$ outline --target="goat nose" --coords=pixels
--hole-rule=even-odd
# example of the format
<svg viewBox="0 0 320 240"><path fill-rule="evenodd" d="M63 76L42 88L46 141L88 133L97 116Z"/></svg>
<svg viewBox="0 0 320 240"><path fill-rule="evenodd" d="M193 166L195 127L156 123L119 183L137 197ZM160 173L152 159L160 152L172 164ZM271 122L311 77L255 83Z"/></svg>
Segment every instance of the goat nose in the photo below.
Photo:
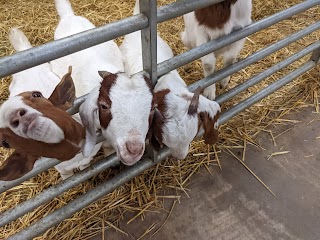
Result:
<svg viewBox="0 0 320 240"><path fill-rule="evenodd" d="M138 141L130 141L126 142L126 147L129 153L134 155L138 155L142 153L143 152L143 148L144 146L142 142Z"/></svg>
<svg viewBox="0 0 320 240"><path fill-rule="evenodd" d="M23 117L27 112L27 110L23 108L22 108L15 110L15 112L13 112L12 116L13 116L10 122L11 126L15 128L18 127L20 122L22 116Z"/></svg>

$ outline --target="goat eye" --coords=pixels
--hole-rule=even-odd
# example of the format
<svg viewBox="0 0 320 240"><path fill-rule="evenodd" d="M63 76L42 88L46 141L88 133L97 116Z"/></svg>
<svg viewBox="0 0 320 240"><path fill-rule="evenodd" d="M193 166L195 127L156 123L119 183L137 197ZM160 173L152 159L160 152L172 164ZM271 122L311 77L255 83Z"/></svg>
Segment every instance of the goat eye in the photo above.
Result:
<svg viewBox="0 0 320 240"><path fill-rule="evenodd" d="M8 142L6 141L8 140L3 140L2 142L2 146L5 148L10 148L10 146Z"/></svg>
<svg viewBox="0 0 320 240"><path fill-rule="evenodd" d="M100 108L104 110L107 110L108 108L109 107L105 104L100 104Z"/></svg>
<svg viewBox="0 0 320 240"><path fill-rule="evenodd" d="M37 98L42 98L43 96L41 93L41 92L36 91L32 93L32 97Z"/></svg>

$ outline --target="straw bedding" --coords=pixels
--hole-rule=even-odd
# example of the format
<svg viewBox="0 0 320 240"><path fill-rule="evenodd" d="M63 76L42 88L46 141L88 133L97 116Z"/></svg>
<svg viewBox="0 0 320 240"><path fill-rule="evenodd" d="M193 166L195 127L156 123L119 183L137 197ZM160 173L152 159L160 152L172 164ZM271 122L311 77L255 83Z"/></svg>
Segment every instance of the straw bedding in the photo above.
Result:
<svg viewBox="0 0 320 240"><path fill-rule="evenodd" d="M131 224L144 218L144 210L163 210L163 199L173 197L162 193L163 189L176 189L176 198L181 195L186 194L185 189L193 174L206 171L219 165L217 158L222 151L228 152L231 148L238 148L244 155L246 143L257 145L254 140L259 132L267 130L271 124L286 124L286 114L300 109L307 106L313 105L318 113L319 75L319 67L317 67L229 121L220 128L220 142L214 147L205 145L202 140L193 142L187 159L179 162L170 158L145 172L131 181L61 223L36 239L86 239L101 232L101 225L105 228L117 228L117 223L122 217L124 212L129 211L138 214ZM13 50L7 39L7 35L10 28L20 26L33 45L39 45L52 40L55 27L58 22L53 0L0 0L0 56L12 54ZM44 205L0 229L0 239L5 238L43 217L116 174L120 169L111 169L102 173L88 181L72 189ZM304 13L295 16L249 37L241 54L241 59L319 20L320 16L319 8L313 8ZM95 24L99 25L117 20L131 15L134 1L90 0L71 0L75 13L85 16ZM55 170L51 169L0 195L0 212L4 211L54 185L60 181L59 176ZM233 87L319 39L320 35L318 31L279 51L232 76L229 88ZM183 28L182 17L158 25L159 34L170 44L176 55L186 50L179 37L179 33ZM281 1L269 0L265 1L253 0L253 20L258 20L301 2L303 0L295 0ZM295 68L308 59L309 56L295 63L232 99L223 105L223 109L227 109L256 92ZM180 74L189 84L203 78L200 61L196 61L179 69ZM0 85L0 102L4 101L8 95L8 88L11 78L2 78ZM0 162L8 156L9 152L0 148ZM173 1L167 0L160 0L158 4L163 5ZM167 214L166 211L158 211L162 214ZM121 43L121 38L116 41ZM210 151L210 157L206 154Z"/></svg>

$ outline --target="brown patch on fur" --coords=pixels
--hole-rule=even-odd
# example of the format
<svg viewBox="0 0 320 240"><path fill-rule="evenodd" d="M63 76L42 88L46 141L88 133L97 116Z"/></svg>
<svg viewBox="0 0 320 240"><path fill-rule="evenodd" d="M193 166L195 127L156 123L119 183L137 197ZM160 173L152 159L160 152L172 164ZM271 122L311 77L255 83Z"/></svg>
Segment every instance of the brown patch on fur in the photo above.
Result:
<svg viewBox="0 0 320 240"><path fill-rule="evenodd" d="M65 111L71 107L76 97L75 94L75 88L73 80L71 76L71 67L69 67L69 72L63 76L63 77L59 84L58 84L48 100L53 103L53 105Z"/></svg>
<svg viewBox="0 0 320 240"><path fill-rule="evenodd" d="M225 1L218 3L215 4L205 8L198 10L195 11L195 16L200 25L205 25L205 26L213 29L218 28L220 29L223 28L224 24L229 20L231 12L231 5L236 3L238 1L236 0L225 0Z"/></svg>
<svg viewBox="0 0 320 240"><path fill-rule="evenodd" d="M218 119L220 114L219 113L219 112L215 115L213 119L211 118L207 112L201 112L199 115L205 132L204 133L203 137L205 141L206 144L213 144L217 142L218 140L218 130L214 128L214 125L215 123Z"/></svg>
<svg viewBox="0 0 320 240"><path fill-rule="evenodd" d="M201 92L201 88L199 86L193 95L193 96L191 100L190 105L188 109L188 114L192 116L196 114L197 114L199 102L199 97Z"/></svg>
<svg viewBox="0 0 320 240"><path fill-rule="evenodd" d="M98 98L99 116L100 123L101 127L105 128L106 129L108 125L112 118L112 116L110 110L112 103L112 102L109 95L111 87L115 84L117 78L117 74L112 74L112 73L106 76L105 76L101 84L100 91Z"/></svg>
<svg viewBox="0 0 320 240"><path fill-rule="evenodd" d="M0 180L12 180L20 177L32 170L35 161L42 157L55 158L61 161L71 160L80 150L80 148L74 145L65 139L59 143L53 144L46 143L38 141L32 139L28 139L21 137L17 135L8 128L0 128L0 142L6 141L6 147L8 146L15 149L15 152L7 159L5 161L1 167L0 165Z"/></svg>
<svg viewBox="0 0 320 240"><path fill-rule="evenodd" d="M166 95L171 91L169 89L165 89L155 93L155 97L157 101L157 110L155 111L153 119L151 128L152 130L152 136L151 143L156 150L161 150L159 149L163 147L163 141L162 136L163 132L162 129L163 125L165 122L164 114L166 110L166 103L165 99Z"/></svg>
<svg viewBox="0 0 320 240"><path fill-rule="evenodd" d="M5 181L11 181L15 179L19 178L27 173L32 170L34 164L37 159L36 157L23 155L16 151L11 154L11 156L6 159L0 168L0 180Z"/></svg>

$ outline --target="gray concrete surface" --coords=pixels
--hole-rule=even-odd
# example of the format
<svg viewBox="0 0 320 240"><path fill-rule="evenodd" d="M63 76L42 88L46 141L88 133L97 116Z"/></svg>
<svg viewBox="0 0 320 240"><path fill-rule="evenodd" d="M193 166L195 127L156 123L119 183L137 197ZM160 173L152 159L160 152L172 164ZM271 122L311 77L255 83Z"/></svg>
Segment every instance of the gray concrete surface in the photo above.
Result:
<svg viewBox="0 0 320 240"><path fill-rule="evenodd" d="M275 197L270 194L234 157L226 153L221 154L222 172L216 167L211 167L212 175L206 173L194 175L189 186L190 192L190 199L182 195L181 203L176 205L169 219L159 232L154 236L147 235L144 239L167 240L199 240L264 239L288 239L320 240L320 139L316 139L320 134L320 116L311 112L314 110L310 108L299 113L286 116L286 119L302 121L294 124L280 125L271 127L274 136L290 129L275 139L276 147L269 133L260 134L258 140L260 144L265 150L251 145L247 146L245 162L264 182L275 193ZM122 220L120 227L133 236L126 236L114 230L106 230L105 239L119 240L136 239L143 234L150 225L155 222L160 226L166 217L166 213L158 214L151 213L146 215L145 221L137 220L129 224ZM269 158L270 154L281 151L291 151L288 153ZM242 150L233 152L241 157ZM167 209L170 209L172 202L167 201ZM100 235L91 239L93 240L102 239Z"/></svg>

